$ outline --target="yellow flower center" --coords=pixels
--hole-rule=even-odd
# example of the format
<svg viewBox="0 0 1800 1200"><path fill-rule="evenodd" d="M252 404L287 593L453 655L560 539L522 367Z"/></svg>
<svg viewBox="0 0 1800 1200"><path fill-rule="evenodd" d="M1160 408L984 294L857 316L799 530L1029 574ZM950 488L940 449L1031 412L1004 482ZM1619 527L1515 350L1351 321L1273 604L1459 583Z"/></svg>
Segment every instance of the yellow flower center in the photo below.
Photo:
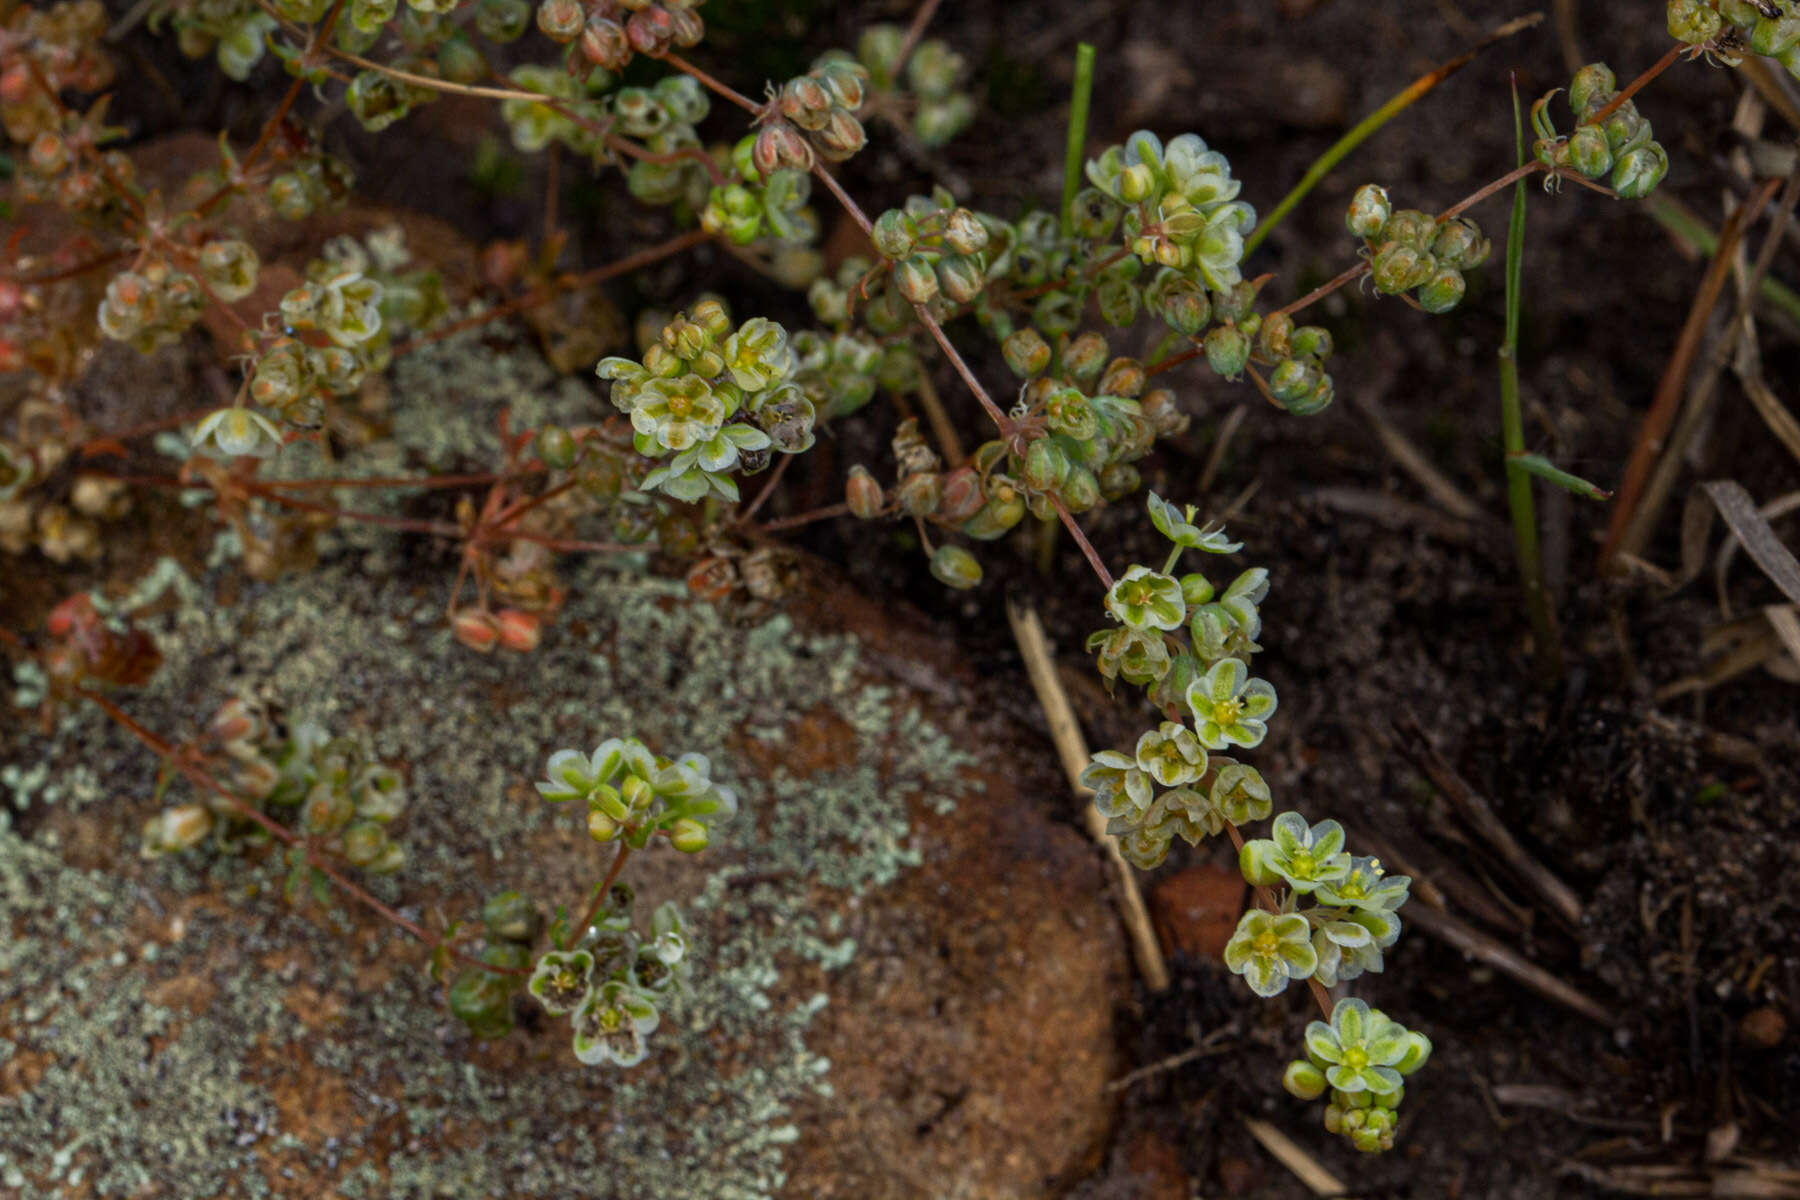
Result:
<svg viewBox="0 0 1800 1200"><path fill-rule="evenodd" d="M1229 727L1237 722L1242 708L1241 704L1236 698L1215 702L1212 708L1213 721L1223 727Z"/></svg>
<svg viewBox="0 0 1800 1200"><path fill-rule="evenodd" d="M1369 1061L1368 1053L1362 1047L1354 1047L1344 1051L1344 1065L1353 1070L1358 1070L1368 1065Z"/></svg>
<svg viewBox="0 0 1800 1200"><path fill-rule="evenodd" d="M1275 957L1279 950L1281 939L1271 930L1266 930L1254 938L1253 944L1254 952L1258 957L1267 958Z"/></svg>
<svg viewBox="0 0 1800 1200"><path fill-rule="evenodd" d="M599 1023L602 1029L608 1032L616 1031L621 1025L623 1018L619 1010L615 1008L609 1008L600 1014Z"/></svg>

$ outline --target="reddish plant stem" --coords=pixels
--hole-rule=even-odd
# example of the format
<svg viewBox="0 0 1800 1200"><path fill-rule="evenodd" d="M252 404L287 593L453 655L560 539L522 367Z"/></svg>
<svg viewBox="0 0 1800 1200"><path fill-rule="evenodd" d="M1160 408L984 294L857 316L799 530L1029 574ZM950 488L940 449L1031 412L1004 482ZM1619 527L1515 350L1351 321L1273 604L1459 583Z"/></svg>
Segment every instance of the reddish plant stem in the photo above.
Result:
<svg viewBox="0 0 1800 1200"><path fill-rule="evenodd" d="M830 519L849 514L850 510L847 501L766 522L759 527L760 531L766 533L803 526L821 520Z"/></svg>
<svg viewBox="0 0 1800 1200"><path fill-rule="evenodd" d="M941 0L926 0L916 12L907 30L894 66L893 73L897 77L906 65L925 32L940 5Z"/></svg>
<svg viewBox="0 0 1800 1200"><path fill-rule="evenodd" d="M739 524L749 522L770 497L791 463L794 456L784 454L775 466L766 482L757 495L738 518Z"/></svg>
<svg viewBox="0 0 1800 1200"><path fill-rule="evenodd" d="M592 925L611 887L618 877L631 850L629 845L621 841L606 875L602 881L581 921L575 928L575 936L578 941Z"/></svg>
<svg viewBox="0 0 1800 1200"><path fill-rule="evenodd" d="M503 967L485 963L447 944L375 897L329 864L317 859L310 844L218 783L211 775L181 754L174 746L144 726L105 696L84 688L76 688L75 693L93 703L164 761L185 775L195 785L222 798L235 814L258 825L278 841L289 847L300 846L305 850L308 866L321 872L347 894L433 950L444 947L455 957L472 966L495 973L522 976L530 973L524 969Z"/></svg>
<svg viewBox="0 0 1800 1200"><path fill-rule="evenodd" d="M361 488L400 489L404 488L437 489L485 485L541 473L539 469L526 468L520 471L504 475L492 473L460 475L353 479L333 478L298 480L273 480L259 481L262 487L285 490L333 490L339 488Z"/></svg>
<svg viewBox="0 0 1800 1200"><path fill-rule="evenodd" d="M1602 122L1651 81L1671 66L1688 48L1685 44L1678 43L1672 47L1654 64L1625 87L1610 101L1583 124L1596 124Z"/></svg>
<svg viewBox="0 0 1800 1200"><path fill-rule="evenodd" d="M486 311L415 336L394 348L393 354L397 356L412 352L426 345L500 318L544 303L562 291L596 284L670 256L709 240L711 235L697 228L616 261L542 286Z"/></svg>
<svg viewBox="0 0 1800 1200"><path fill-rule="evenodd" d="M132 257L135 252L134 248L129 247L107 253L72 266L33 276L7 275L13 282L26 286L53 283L76 277Z"/></svg>
<svg viewBox="0 0 1800 1200"><path fill-rule="evenodd" d="M753 114L761 114L763 107L684 59L673 52L666 52L658 56L670 65L687 74L710 90Z"/></svg>
<svg viewBox="0 0 1800 1200"><path fill-rule="evenodd" d="M1101 558L1067 508L1061 497L1051 494L1050 498L1064 527L1068 530L1090 565L1101 581L1103 588L1109 592L1113 588L1114 581Z"/></svg>

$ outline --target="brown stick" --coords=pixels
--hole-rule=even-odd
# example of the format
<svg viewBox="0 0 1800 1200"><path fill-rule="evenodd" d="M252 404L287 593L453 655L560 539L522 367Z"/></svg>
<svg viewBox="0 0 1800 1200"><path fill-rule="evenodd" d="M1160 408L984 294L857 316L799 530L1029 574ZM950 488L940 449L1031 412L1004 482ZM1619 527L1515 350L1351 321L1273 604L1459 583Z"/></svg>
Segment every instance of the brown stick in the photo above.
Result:
<svg viewBox="0 0 1800 1200"><path fill-rule="evenodd" d="M1451 803L1465 822L1504 860L1510 870L1539 896L1566 925L1578 929L1584 908L1575 892L1519 844L1483 797L1476 793L1437 751L1415 717L1409 713L1393 721L1399 751L1423 773Z"/></svg>
<svg viewBox="0 0 1800 1200"><path fill-rule="evenodd" d="M1732 263L1734 248L1755 215L1767 204L1782 184L1780 179L1765 181L1744 204L1734 211L1721 229L1717 250L1706 271L1632 450L1599 556L1599 571L1603 576L1613 570L1626 531L1677 412L1686 381L1712 311L1717 302Z"/></svg>

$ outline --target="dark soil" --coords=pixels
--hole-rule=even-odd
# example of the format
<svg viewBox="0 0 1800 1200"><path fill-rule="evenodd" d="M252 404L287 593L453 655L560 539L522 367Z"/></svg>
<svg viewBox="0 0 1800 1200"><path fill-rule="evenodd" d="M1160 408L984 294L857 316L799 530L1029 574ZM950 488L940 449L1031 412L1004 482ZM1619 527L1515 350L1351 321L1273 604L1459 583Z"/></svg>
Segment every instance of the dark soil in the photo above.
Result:
<svg viewBox="0 0 1800 1200"><path fill-rule="evenodd" d="M1538 498L1567 669L1554 684L1538 683L1507 529L1494 364L1502 324L1499 249L1455 314L1440 319L1349 289L1320 306L1338 341L1336 406L1316 418L1291 418L1193 365L1170 375L1194 428L1143 465L1147 487L1224 515L1273 579L1259 669L1279 687L1283 709L1258 757L1282 804L1378 837L1445 894L1455 915L1605 1007L1613 1020L1596 1023L1412 928L1381 974L1355 990L1435 1040L1437 1055L1410 1090L1398 1153L1367 1161L1320 1135L1304 1143L1362 1195L1489 1197L1647 1193L1656 1169L1684 1195L1795 1195L1757 1164L1800 1166L1800 881L1800 735L1792 686L1758 669L1684 698L1656 703L1654 690L1703 669L1702 640L1723 619L1709 588L1596 580L1596 552L1609 507L1540 488ZM1146 126L1166 137L1193 129L1229 156L1246 198L1265 212L1342 129L1519 9L1475 0L1210 0L1202 5L946 4L931 29L966 55L989 91L977 126L939 154L899 148L884 130L841 177L871 211L942 179L966 201L1008 215L1056 196L1075 42L1097 46L1094 148ZM1607 487L1615 484L1702 272L1639 207L1578 190L1532 190L1522 371L1530 447ZM1250 1139L1243 1116L1301 1126L1278 1071L1312 1012L1300 995L1256 1003L1214 963L1177 956L1172 990L1136 993L1116 1024L1131 1065L1156 1064L1229 1027L1223 1049L1124 1088L1114 1148L1099 1175L1063 1184L1072 1196L1309 1195ZM1524 103L1568 81L1564 43L1549 20L1493 48L1378 134L1317 189L1260 251L1252 270L1276 273L1265 295L1294 297L1353 261L1341 211L1357 184L1379 180L1401 205L1441 210L1514 163L1510 75ZM987 683L973 703L1040 720L1001 609L1008 593L1032 600L1076 674L1085 632L1102 624L1098 593L1066 537L1041 575L1028 537L986 550L987 584L969 596L939 589L903 533L844 521L806 529L794 541L865 592L917 610L956 638ZM398 169L364 172L375 201L431 212L478 240L531 235L538 205L466 185L469 139L447 107L424 110ZM1743 191L1726 164L1740 75L1683 62L1638 97L1674 161L1666 188L1717 225L1720 188ZM1583 900L1580 924L1566 927L1519 882L1400 750L1394 724L1411 716L1521 843ZM745 91L794 64L763 60L756 25L800 27L808 51L850 42L864 19L907 20L911 4L796 5L797 17L741 7L703 61ZM1734 478L1762 503L1800 487L1795 463L1729 381L1714 426L1675 495L1709 479ZM724 256L700 252L614 293L624 311L714 288L748 310L805 322L803 306ZM886 470L894 414L874 404L793 469L770 515L831 502L850 463ZM1630 78L1667 48L1657 4L1571 3L1580 49ZM1484 510L1474 522L1449 517L1382 447L1369 403ZM1120 504L1084 522L1109 563L1160 552L1139 508ZM1075 693L1092 743L1126 745L1149 713L1089 689ZM603 263L659 224L643 216L581 225L570 255ZM255 129L239 90L211 85L178 118ZM1734 613L1781 599L1743 558L1728 582ZM172 100L113 109L143 137L177 126ZM1765 330L1766 372L1780 394L1797 361L1793 342ZM1676 503L1645 555L1670 570L1682 559ZM164 44L139 42L138 63L186 86ZM945 369L939 388L971 437L982 424ZM1505 232L1507 192L1473 213L1498 244ZM1206 490L1201 473L1229 419L1236 430ZM579 211L589 186L564 169L565 211ZM1173 854L1164 874L1218 857L1205 847ZM975 360L990 382L1008 378L992 352ZM1792 250L1776 257L1775 276L1796 277ZM952 330L965 348L985 345L974 327ZM369 147L342 134L353 162Z"/></svg>

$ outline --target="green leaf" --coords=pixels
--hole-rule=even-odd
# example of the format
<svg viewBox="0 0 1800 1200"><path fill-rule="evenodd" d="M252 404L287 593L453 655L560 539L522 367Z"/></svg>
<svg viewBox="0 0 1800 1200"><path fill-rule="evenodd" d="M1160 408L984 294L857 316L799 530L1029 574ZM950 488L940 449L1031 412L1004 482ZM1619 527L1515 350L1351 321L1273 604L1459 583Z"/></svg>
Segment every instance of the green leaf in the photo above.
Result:
<svg viewBox="0 0 1800 1200"><path fill-rule="evenodd" d="M1508 463L1557 485L1568 491L1591 499L1603 501L1612 498L1612 492L1554 466L1548 459L1539 454L1514 452L1507 455Z"/></svg>

